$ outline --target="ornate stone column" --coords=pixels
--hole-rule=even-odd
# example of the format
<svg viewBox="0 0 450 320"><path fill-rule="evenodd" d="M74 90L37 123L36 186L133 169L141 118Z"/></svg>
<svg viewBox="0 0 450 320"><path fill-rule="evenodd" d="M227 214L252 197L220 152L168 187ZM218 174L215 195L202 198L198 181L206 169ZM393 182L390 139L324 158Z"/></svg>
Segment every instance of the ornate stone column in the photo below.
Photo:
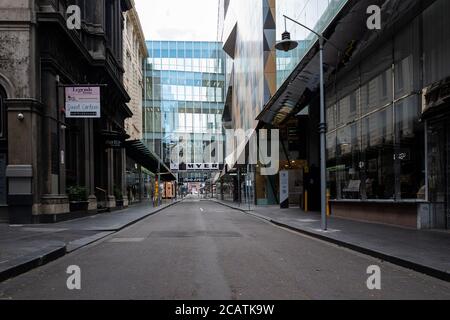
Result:
<svg viewBox="0 0 450 320"><path fill-rule="evenodd" d="M116 205L114 193L114 183L115 185L114 176L114 150L111 148L107 148L106 151L107 174L107 193L108 193L106 201L106 207L111 209L116 207ZM107 126L109 131L110 129L111 131L111 125L109 122Z"/></svg>
<svg viewBox="0 0 450 320"><path fill-rule="evenodd" d="M123 147L123 149L120 149L121 161L121 178L122 176L121 186L122 190L124 207L128 207L129 203L129 201L127 191L127 182L126 163L126 151Z"/></svg>

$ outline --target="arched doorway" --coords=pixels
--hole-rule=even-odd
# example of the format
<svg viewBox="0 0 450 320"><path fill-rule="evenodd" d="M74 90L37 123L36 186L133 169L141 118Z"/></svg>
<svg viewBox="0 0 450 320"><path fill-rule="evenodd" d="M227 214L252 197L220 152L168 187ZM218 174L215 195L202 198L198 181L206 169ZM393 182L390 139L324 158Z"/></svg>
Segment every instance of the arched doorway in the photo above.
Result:
<svg viewBox="0 0 450 320"><path fill-rule="evenodd" d="M0 85L0 221L7 216L7 212L6 208L7 204L7 188L6 169L8 157L7 156L8 145L7 136L7 116L5 100L6 100L6 93L4 89Z"/></svg>

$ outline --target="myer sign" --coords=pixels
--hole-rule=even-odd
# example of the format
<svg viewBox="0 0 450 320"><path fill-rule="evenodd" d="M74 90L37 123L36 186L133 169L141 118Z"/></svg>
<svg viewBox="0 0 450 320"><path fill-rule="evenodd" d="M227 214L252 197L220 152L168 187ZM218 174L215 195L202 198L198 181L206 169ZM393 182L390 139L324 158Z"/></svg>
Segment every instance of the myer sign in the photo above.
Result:
<svg viewBox="0 0 450 320"><path fill-rule="evenodd" d="M197 164L187 164L186 166L187 170L219 170L219 164L199 163L195 163Z"/></svg>
<svg viewBox="0 0 450 320"><path fill-rule="evenodd" d="M206 170L219 171L220 169L220 165L216 163L196 163L180 164L174 163L172 162L170 166L171 166L171 170L188 171L194 171L201 170L208 171Z"/></svg>
<svg viewBox="0 0 450 320"><path fill-rule="evenodd" d="M100 87L65 87L65 102L66 118L101 118Z"/></svg>

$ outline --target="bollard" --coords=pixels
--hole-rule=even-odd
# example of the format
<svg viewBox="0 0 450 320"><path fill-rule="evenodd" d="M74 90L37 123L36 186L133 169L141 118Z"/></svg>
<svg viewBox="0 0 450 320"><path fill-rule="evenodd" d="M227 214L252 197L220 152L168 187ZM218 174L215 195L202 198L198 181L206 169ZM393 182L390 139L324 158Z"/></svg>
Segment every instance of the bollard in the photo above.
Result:
<svg viewBox="0 0 450 320"><path fill-rule="evenodd" d="M330 200L331 194L330 196L330 191L331 190L327 189L326 200L326 213L328 217L331 215Z"/></svg>
<svg viewBox="0 0 450 320"><path fill-rule="evenodd" d="M308 192L309 191L305 190L305 198L304 205L305 203L305 208L304 210L306 214L308 211Z"/></svg>

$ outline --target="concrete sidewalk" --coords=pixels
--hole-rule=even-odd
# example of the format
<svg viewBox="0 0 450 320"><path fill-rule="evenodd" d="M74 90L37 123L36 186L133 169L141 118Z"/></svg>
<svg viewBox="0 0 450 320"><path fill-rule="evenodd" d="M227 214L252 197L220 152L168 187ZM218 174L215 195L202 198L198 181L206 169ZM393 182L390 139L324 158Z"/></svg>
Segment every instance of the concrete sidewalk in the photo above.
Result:
<svg viewBox="0 0 450 320"><path fill-rule="evenodd" d="M307 235L339 245L408 268L450 282L450 233L445 231L419 230L414 230L378 224L329 217L329 229L326 233L321 230L320 213L305 213L298 208L282 209L277 206L253 206L251 210L246 207L236 205L227 201L212 200L227 206L269 221L277 225L297 231Z"/></svg>
<svg viewBox="0 0 450 320"><path fill-rule="evenodd" d="M25 225L16 225L0 224L0 282L25 272L31 269L49 262L92 243L121 230L149 216L157 213L180 202L174 201L155 208L148 202L135 205L123 210L76 219L53 224Z"/></svg>

